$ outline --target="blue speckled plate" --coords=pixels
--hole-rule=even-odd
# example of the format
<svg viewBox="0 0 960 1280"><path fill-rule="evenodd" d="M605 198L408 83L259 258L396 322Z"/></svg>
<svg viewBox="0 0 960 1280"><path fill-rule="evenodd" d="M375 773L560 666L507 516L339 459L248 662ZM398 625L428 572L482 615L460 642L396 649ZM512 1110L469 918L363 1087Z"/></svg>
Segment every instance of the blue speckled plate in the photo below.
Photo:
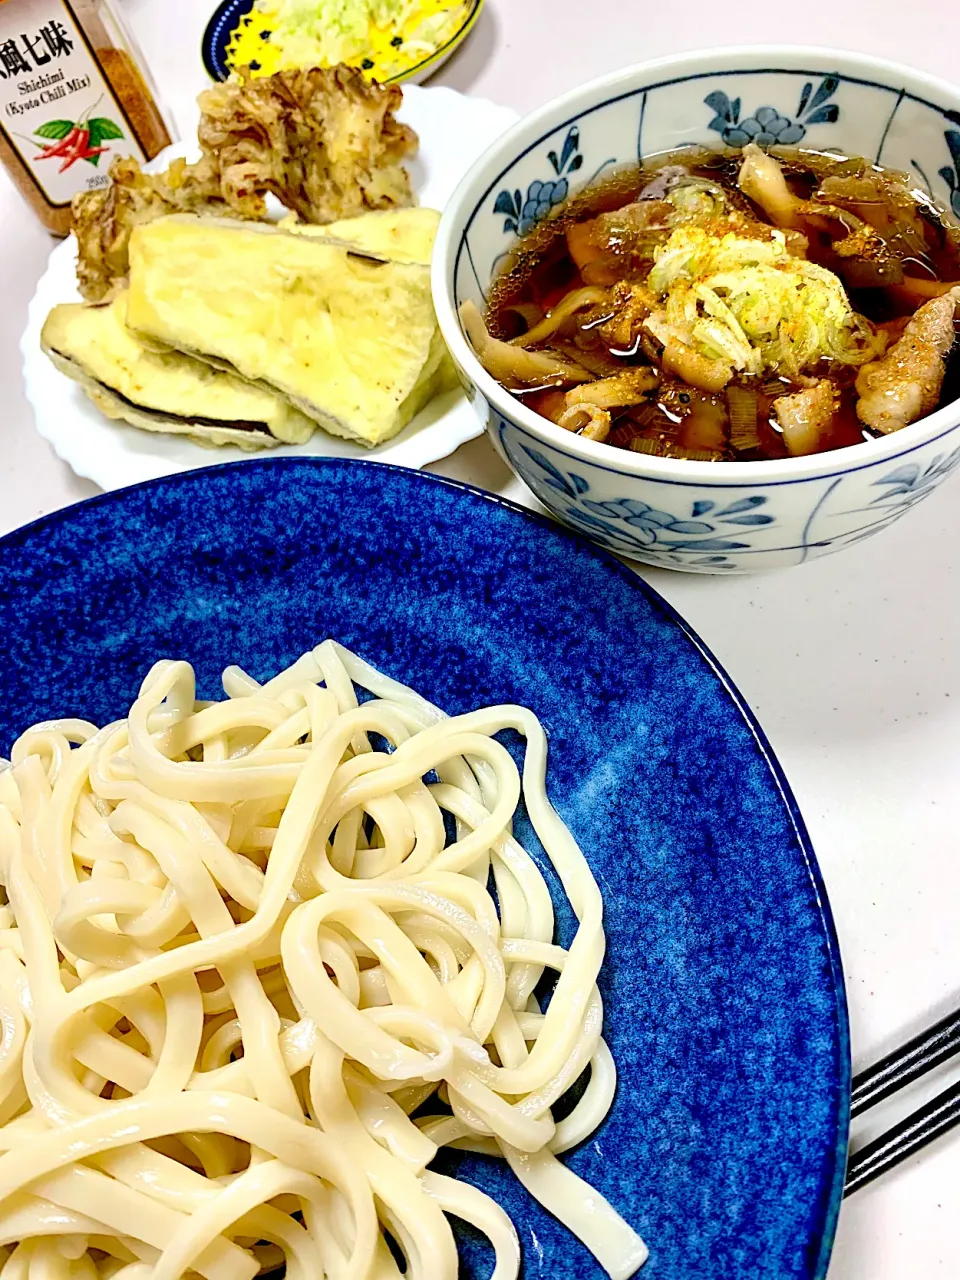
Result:
<svg viewBox="0 0 960 1280"><path fill-rule="evenodd" d="M824 890L799 814L772 753L737 693L701 643L664 602L617 562L574 536L493 497L426 475L365 463L271 459L195 471L101 497L58 513L0 540L0 634L3 638L0 754L21 727L65 713L104 722L124 714L147 667L160 656L188 658L198 668L200 696L217 696L220 669L233 660L265 678L329 634L454 713L497 700L524 702L542 718L551 737L549 792L587 852L604 894L609 948L603 983L608 1038L621 1075L616 1105L595 1138L572 1155L570 1162L640 1230L651 1250L644 1280L812 1280L826 1272L841 1190L848 1129L849 1051L840 958ZM447 1161L503 1201L519 1227L525 1278L596 1280L601 1270L561 1225L538 1208L503 1167L473 1156ZM463 1231L464 1276L490 1276L490 1256L478 1237Z"/></svg>

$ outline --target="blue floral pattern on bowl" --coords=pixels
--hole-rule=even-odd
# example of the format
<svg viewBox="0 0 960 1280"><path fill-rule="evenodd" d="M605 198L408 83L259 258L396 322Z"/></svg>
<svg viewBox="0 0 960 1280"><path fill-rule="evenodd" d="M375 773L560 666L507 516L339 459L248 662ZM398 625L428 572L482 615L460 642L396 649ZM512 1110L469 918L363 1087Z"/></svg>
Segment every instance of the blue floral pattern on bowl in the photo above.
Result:
<svg viewBox="0 0 960 1280"><path fill-rule="evenodd" d="M553 208L563 203L569 194L569 177L583 166L583 157L579 149L579 129L575 126L568 131L559 156L555 150L549 150L547 158L557 177L546 180L535 180L529 184L525 199L520 190L502 190L497 197L494 206L494 213L506 215L503 231L524 235Z"/></svg>
<svg viewBox="0 0 960 1280"><path fill-rule="evenodd" d="M562 470L540 450L521 443L520 448L539 471L540 484L533 491L568 524L613 549L627 554L664 557L673 563L719 571L735 568L735 563L724 553L748 550L751 544L743 539L749 530L774 525L775 517L758 509L767 505L768 497L758 494L742 497L725 504L703 499L689 503L689 515L677 515L632 498L599 499L591 495L590 482L578 471ZM540 485L553 492L545 497ZM562 503L562 512L557 510L557 495Z"/></svg>
<svg viewBox="0 0 960 1280"><path fill-rule="evenodd" d="M731 100L725 91L717 90L707 95L703 102L716 114L706 127L720 133L725 146L742 147L752 142L762 146L797 144L806 136L808 126L820 123L835 123L840 117L840 107L829 100L839 88L839 76L825 76L815 92L810 81L803 85L796 113L790 116L769 105L761 106L749 117L740 119L741 101L739 97Z"/></svg>
<svg viewBox="0 0 960 1280"><path fill-rule="evenodd" d="M939 175L948 187L950 194L950 206L955 216L960 218L960 131L952 129L945 131L944 135L952 160L952 166L944 166L939 169Z"/></svg>
<svg viewBox="0 0 960 1280"><path fill-rule="evenodd" d="M873 481L871 487L882 490L865 505L838 513L838 517L845 518L867 515L870 520L843 537L846 545L861 541L883 530L928 496L945 480L960 468L960 446L946 454L938 453L929 462L911 461Z"/></svg>
<svg viewBox="0 0 960 1280"><path fill-rule="evenodd" d="M832 476L808 486L816 494L810 515L798 526L792 506L795 485L764 490L763 484L712 488L709 484L678 485L675 481L617 476L607 468L576 464L562 449L547 448L498 415L496 439L506 459L542 503L556 517L612 551L656 566L710 573L743 572L771 564L799 564L823 554L865 540L887 528L960 468L960 447L925 460L910 460L890 469L882 464L847 475ZM863 495L857 506L851 503L854 494ZM879 469L879 478L869 479Z"/></svg>

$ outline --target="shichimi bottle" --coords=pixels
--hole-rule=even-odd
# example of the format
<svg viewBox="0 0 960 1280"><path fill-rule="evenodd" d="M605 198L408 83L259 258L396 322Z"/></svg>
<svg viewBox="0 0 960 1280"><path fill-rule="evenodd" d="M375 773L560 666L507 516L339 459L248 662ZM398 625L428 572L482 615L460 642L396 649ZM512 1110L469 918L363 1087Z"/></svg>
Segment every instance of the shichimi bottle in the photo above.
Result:
<svg viewBox="0 0 960 1280"><path fill-rule="evenodd" d="M79 192L108 185L110 162L118 156L147 161L170 143L170 135L136 45L106 0L0 0L0 156L21 192L50 232L64 236L71 227L71 199Z"/></svg>

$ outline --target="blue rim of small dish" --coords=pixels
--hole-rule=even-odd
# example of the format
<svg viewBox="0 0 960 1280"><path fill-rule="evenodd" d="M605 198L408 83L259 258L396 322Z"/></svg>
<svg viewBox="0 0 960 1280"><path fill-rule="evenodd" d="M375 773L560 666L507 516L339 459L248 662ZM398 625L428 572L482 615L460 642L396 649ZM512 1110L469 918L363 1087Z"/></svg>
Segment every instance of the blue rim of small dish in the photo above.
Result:
<svg viewBox="0 0 960 1280"><path fill-rule="evenodd" d="M211 79L222 82L228 79L232 72L227 60L227 49L232 35L241 19L254 8L255 0L224 0L214 12L204 32L201 43L201 55L204 67ZM479 16L484 0L473 0L464 22L446 43L401 75L385 80L384 84L400 84L422 75L432 66L446 59L469 33Z"/></svg>
<svg viewBox="0 0 960 1280"><path fill-rule="evenodd" d="M484 523L482 508L503 514L492 521L498 538L508 535L504 555L509 577L528 579L526 590L535 589L528 605L519 599L510 607L537 611L536 588L543 589L535 575L546 572L540 564L523 558L530 555L529 539L518 533L515 540L521 544L521 563L516 562L510 522L519 516L529 529L535 526L550 539L550 545L537 541L543 561L569 564L571 558L591 562L617 582L609 597L627 600L634 591L645 602L638 614L646 613L654 635L660 626L656 615L661 615L668 629L675 627L715 680L720 691L752 741L755 757L769 772L769 792L787 820L783 829L794 840L802 880L806 879L810 896L810 925L816 919L824 956L819 963L821 998L832 1011L831 1058L835 1073L831 1078L830 1129L835 1138L823 1138L815 1203L810 1203L810 1225L815 1228L812 1235L796 1242L789 1274L803 1280L825 1280L843 1192L849 1127L850 1052L848 1019L840 949L826 891L803 818L776 755L751 710L721 665L691 627L656 591L613 556L577 534L558 526L555 522L486 491L441 477L374 462L321 459L261 459L213 466L155 480L92 498L41 518L0 539L0 564L5 558L10 572L0 577L0 613L11 624L8 672L16 673L18 662L27 664L33 677L36 657L46 651L45 661L52 662L56 700L63 697L63 686L75 687L73 659L63 657L62 645L69 647L69 627L73 627L77 635L95 641L89 618L63 614L58 622L49 617L45 628L36 629L36 618L21 622L36 611L39 618L51 604L40 602L38 592L62 599L57 593L70 592L71 563L77 564L81 577L93 576L92 585L96 586L96 557L85 556L83 548L86 539L105 565L113 566L113 607L130 613L135 607L138 590L130 594L131 584L143 581L142 591L149 600L149 576L163 573L163 557L173 557L182 564L199 555L208 568L231 562L239 550L222 528L225 521L233 520L241 531L241 540L249 536L243 513L244 472L250 478L248 499L256 496L263 511L263 502L277 503L277 516L264 517L296 546L298 574L308 541L310 517L304 518L301 512L321 509L311 499L335 497L346 510L351 499L375 511L377 498L402 499L401 513L404 530L410 527L410 545L402 550L427 564L435 565L435 539L440 536L422 511L432 505L450 525L453 517L442 508L450 493L467 507L455 513L457 526L467 528L466 539L473 537L471 516ZM231 515L222 503L234 500L221 492L216 510L209 506L210 515L196 519L196 498L208 487L208 500L223 483L238 500L237 512ZM53 566L42 582L34 583L27 600L22 583L29 589L33 570L29 550L31 539L40 535L42 556ZM117 652L104 655L97 649L97 662L130 663L129 639L110 631L109 640ZM144 528L136 540L124 543L118 535L124 533L124 517L128 508L134 512L127 515L127 533L142 518L155 533L154 539L144 536ZM108 609L102 616L112 624L110 609L95 593L93 598L84 597L84 616L92 607L94 619L99 610ZM185 513L191 524L186 546L178 541L176 517ZM736 921L748 935L777 924L773 921ZM338 558L352 551L354 524L347 543L338 542L328 554ZM761 1159L774 1169L780 1153L771 1144ZM482 564L474 563L467 577L481 579L483 574ZM655 719L657 688L652 688L649 715ZM290 531L290 520L299 511L302 516L295 535ZM138 650L134 655L137 666L153 659ZM341 513L329 518L331 529L348 518ZM274 550L257 542L255 550L258 565L264 550ZM664 1063L668 1077L679 1069L676 1062ZM800 1135L804 1132L805 1116L797 1116L795 1123ZM779 1270L766 1272L771 1280L788 1272ZM735 1197L739 1189L724 1186L724 1192ZM700 1159L712 1160L710 1150L700 1152ZM662 660L668 670L673 659L669 655ZM708 865L703 872L708 876L716 871ZM390 572L402 575L404 570L391 567ZM17 637L18 625L24 629L24 637ZM707 807L717 802L706 795ZM640 911L639 903L631 908L631 914ZM216 568L216 581L220 580L222 569ZM722 1204L712 1208L722 1216ZM425 521L423 530L418 527L417 520ZM44 547L42 539L49 539L50 547ZM732 800L724 800L724 813ZM463 574L461 562L456 572ZM308 584L308 592L318 588ZM775 1095L780 1106L781 1093ZM769 1140L761 1133L765 1146ZM195 535L196 546L189 544ZM571 605L560 601L566 610Z"/></svg>

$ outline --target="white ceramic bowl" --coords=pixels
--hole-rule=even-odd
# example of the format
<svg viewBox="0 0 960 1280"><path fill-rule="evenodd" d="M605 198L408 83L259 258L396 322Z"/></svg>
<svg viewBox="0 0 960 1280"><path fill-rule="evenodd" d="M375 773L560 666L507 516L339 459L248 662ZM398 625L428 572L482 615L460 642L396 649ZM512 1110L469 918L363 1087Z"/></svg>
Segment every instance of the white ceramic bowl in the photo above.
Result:
<svg viewBox="0 0 960 1280"><path fill-rule="evenodd" d="M439 321L476 411L505 460L555 516L616 552L662 567L698 572L739 572L798 564L849 545L888 527L960 467L960 401L897 433L860 445L799 459L717 464L672 460L619 450L560 430L512 397L483 370L462 333L456 311L467 298L483 308L486 291L518 234L575 190L611 168L689 144L738 145L749 142L793 144L863 156L907 172L960 220L960 89L921 73L868 57L826 50L776 46L712 51L641 64L579 88L520 121L473 166L445 210L434 259L434 293Z"/></svg>

